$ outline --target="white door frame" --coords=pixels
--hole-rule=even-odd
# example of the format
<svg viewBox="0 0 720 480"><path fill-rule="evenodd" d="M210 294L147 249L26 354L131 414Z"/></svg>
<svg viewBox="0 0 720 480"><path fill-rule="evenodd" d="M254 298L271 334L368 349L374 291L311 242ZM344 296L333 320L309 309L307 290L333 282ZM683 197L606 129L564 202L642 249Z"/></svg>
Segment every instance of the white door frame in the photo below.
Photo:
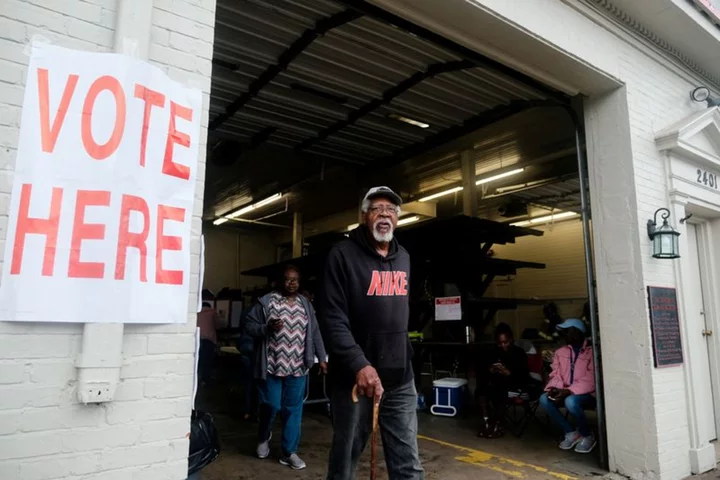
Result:
<svg viewBox="0 0 720 480"><path fill-rule="evenodd" d="M712 292L720 292L720 273L717 268L717 255L710 246L719 244L713 242L713 234L711 226L713 222L720 224L720 209L718 209L718 217L714 220L703 219L692 223L696 225L697 231L701 281L703 286L704 312L705 322L707 329L712 330L713 334L708 341L708 352L712 385L713 401L715 413L716 433L720 438L720 319L718 307L719 300L717 295Z"/></svg>
<svg viewBox="0 0 720 480"><path fill-rule="evenodd" d="M689 279L692 274L688 256L689 248L687 230L687 224L680 224L679 220L692 213L691 221L697 228L700 261L705 268L701 269L705 309L705 323L714 333L707 354L709 358L716 423L716 431L720 434L720 337L720 318L718 318L718 298L710 292L717 292L720 278L720 268L718 268L718 254L707 246L716 244L712 242L720 232L720 205L713 205L674 190L670 197L676 229L681 233L679 241L681 258L676 264L675 270L684 357L684 366L691 453L691 468L693 473L702 473L714 468L717 462L715 447L700 438L699 425L703 420L699 415L698 408L699 402L690 372L705 353L694 351L689 348L687 339L698 334L685 319L691 314L690 309L698 306L688 305L685 300ZM717 223L717 234L714 227Z"/></svg>

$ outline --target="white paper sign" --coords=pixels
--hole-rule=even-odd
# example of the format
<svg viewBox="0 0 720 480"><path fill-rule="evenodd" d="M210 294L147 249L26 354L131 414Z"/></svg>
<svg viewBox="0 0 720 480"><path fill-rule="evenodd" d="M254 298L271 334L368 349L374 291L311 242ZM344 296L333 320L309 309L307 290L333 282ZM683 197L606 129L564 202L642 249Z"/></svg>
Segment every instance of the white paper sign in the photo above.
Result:
<svg viewBox="0 0 720 480"><path fill-rule="evenodd" d="M190 276L190 239L200 131L202 92L175 82L154 66L124 55L81 52L48 45L34 46L28 69L0 289L0 321L167 323L186 323Z"/></svg>
<svg viewBox="0 0 720 480"><path fill-rule="evenodd" d="M452 297L439 297L435 298L435 320L439 321L462 320L461 300L461 296L454 296Z"/></svg>

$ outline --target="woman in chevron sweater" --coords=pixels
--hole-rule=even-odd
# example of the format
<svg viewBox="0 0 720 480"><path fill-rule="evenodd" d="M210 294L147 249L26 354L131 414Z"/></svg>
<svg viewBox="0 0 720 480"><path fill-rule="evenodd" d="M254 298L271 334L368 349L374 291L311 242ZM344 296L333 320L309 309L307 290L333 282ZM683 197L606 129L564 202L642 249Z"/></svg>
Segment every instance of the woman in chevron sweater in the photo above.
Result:
<svg viewBox="0 0 720 480"><path fill-rule="evenodd" d="M316 357L320 360L319 365L323 373L327 371L326 354L313 307L307 298L299 294L300 273L296 267L287 266L277 290L260 298L247 315L245 331L255 339L255 377L259 383L260 417L257 457L264 459L270 455L270 439L275 418L280 412L282 424L282 455L278 462L297 470L306 468L306 464L297 454L300 439L303 403L308 372Z"/></svg>

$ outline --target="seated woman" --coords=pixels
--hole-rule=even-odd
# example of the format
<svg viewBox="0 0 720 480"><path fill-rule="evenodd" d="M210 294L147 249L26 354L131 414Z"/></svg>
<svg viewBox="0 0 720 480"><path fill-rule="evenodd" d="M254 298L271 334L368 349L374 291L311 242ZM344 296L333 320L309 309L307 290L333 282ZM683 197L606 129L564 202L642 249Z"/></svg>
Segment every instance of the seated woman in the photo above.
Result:
<svg viewBox="0 0 720 480"><path fill-rule="evenodd" d="M596 440L588 425L584 409L591 408L595 405L595 374L592 345L585 339L586 329L585 323L578 319L569 319L556 327L558 331L565 335L567 345L557 350L554 354L550 379L539 401L552 420L565 431L565 437L558 447L564 450L574 449L576 453L589 453L596 447ZM559 410L563 405L574 419L576 427L575 429Z"/></svg>
<svg viewBox="0 0 720 480"><path fill-rule="evenodd" d="M505 413L509 391L522 388L527 385L529 376L527 355L521 347L515 345L513 333L510 327L504 323L499 323L495 330L495 338L496 344L484 357L477 370L479 403L482 419L478 436L489 438L497 438L504 434L503 428Z"/></svg>

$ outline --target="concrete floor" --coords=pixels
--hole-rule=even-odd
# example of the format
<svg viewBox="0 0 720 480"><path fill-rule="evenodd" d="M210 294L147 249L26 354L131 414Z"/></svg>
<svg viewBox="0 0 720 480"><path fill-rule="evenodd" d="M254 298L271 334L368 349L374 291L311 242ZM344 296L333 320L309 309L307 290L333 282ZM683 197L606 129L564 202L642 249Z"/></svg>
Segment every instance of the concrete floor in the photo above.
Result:
<svg viewBox="0 0 720 480"><path fill-rule="evenodd" d="M471 416L463 418L442 418L421 411L419 415L420 427L419 448L427 479L457 480L482 478L487 479L519 478L524 479L562 479L601 477L607 473L598 468L596 454L582 455L560 451L557 447L557 432L552 431L543 423L539 422L531 425L521 440L508 435L504 438L493 440L480 439L475 436L475 421ZM279 441L273 443L271 457L261 461L253 456L256 438L256 423L243 421L234 405L240 405L236 392L227 393L227 389L199 392L198 407L213 413L220 434L223 450L219 458L201 472L203 480L290 479L324 479L332 433L332 428L323 404L306 407L303 425L303 436L299 453L309 466L306 470L297 472L278 464ZM356 478L369 478L369 452L368 448ZM380 461L379 479L387 479L384 462ZM279 432L274 437L279 438Z"/></svg>

